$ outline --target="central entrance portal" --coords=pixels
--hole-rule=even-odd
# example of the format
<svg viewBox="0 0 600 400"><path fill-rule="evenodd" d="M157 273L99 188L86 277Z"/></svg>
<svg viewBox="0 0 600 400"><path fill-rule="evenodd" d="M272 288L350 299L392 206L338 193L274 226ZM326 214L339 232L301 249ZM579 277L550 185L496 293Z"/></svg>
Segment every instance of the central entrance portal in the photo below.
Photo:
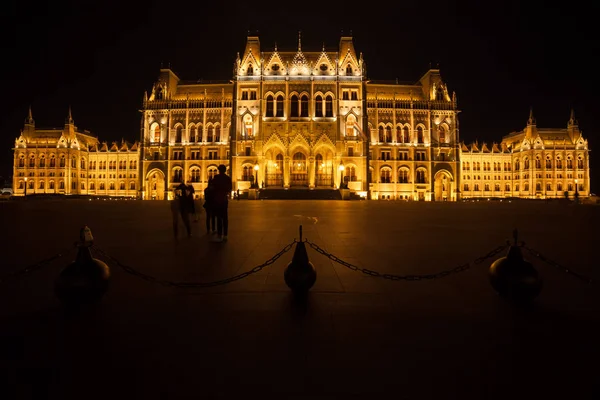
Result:
<svg viewBox="0 0 600 400"><path fill-rule="evenodd" d="M306 156L302 152L298 152L294 154L293 159L291 166L290 182L290 186L295 187L308 187L308 176Z"/></svg>

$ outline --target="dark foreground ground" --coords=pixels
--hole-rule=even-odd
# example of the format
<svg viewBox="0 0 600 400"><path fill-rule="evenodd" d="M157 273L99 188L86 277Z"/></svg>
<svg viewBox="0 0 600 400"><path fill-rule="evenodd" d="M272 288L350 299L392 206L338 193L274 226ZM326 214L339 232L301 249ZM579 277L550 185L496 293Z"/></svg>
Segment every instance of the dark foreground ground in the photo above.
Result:
<svg viewBox="0 0 600 400"><path fill-rule="evenodd" d="M319 274L305 306L294 303L282 276L293 250L259 272L232 283L209 288L170 288L134 276L111 262L111 286L98 306L75 316L66 314L53 293L53 283L61 269L74 259L74 251L39 270L0 283L0 399L104 399L108 398L143 399L273 398L282 399L479 399L600 398L599 335L600 298L597 284L587 285L572 275L527 256L544 279L544 289L531 307L514 307L495 294L488 281L489 264L504 253L466 271L433 280L391 281L348 269L308 247L308 253ZM516 227L522 240L559 264L598 280L598 228L600 224L600 207L537 203L424 203L317 201L243 201L231 203L229 242L211 244L204 235L203 222L194 225L194 237L173 241L168 204L157 201L63 201L0 202L2 276L69 248L85 223L91 227L97 246L125 265L164 280L192 282L212 281L230 277L262 264L295 238L302 223L304 237L340 259L359 267L391 274L428 274L452 268L482 256L507 240Z"/></svg>

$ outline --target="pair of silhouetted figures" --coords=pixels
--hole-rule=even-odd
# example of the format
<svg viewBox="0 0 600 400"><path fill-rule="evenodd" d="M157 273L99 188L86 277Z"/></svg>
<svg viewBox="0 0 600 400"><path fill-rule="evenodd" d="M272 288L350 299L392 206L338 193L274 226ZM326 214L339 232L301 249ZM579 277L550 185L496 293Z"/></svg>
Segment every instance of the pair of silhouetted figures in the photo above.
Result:
<svg viewBox="0 0 600 400"><path fill-rule="evenodd" d="M226 166L222 164L218 166L219 174L210 179L207 187L204 191L204 202L203 206L206 213L206 228L208 234L214 234L213 241L220 242L227 240L228 230L228 201L232 188L232 180L226 173ZM191 195L188 190L189 186L182 183L175 190L175 199L172 203L173 223L174 234L177 238L179 218L182 219L189 237L191 235L190 214L196 214L193 198L193 187Z"/></svg>

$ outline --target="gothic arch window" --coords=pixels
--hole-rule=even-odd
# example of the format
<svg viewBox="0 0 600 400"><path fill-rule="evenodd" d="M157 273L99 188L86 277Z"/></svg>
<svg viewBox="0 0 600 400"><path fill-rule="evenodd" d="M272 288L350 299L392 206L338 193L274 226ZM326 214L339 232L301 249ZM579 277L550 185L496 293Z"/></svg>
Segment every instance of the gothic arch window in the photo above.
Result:
<svg viewBox="0 0 600 400"><path fill-rule="evenodd" d="M438 87L436 91L436 100L440 101L444 100L444 92L442 88L440 87Z"/></svg>
<svg viewBox="0 0 600 400"><path fill-rule="evenodd" d="M388 143L392 142L392 128L389 126L388 125L385 129L385 133L384 142Z"/></svg>
<svg viewBox="0 0 600 400"><path fill-rule="evenodd" d="M30 168L34 168L35 166L35 156L33 155L31 155L29 161L29 166Z"/></svg>
<svg viewBox="0 0 600 400"><path fill-rule="evenodd" d="M95 190L95 184L96 183L92 182L90 184L90 190Z"/></svg>
<svg viewBox="0 0 600 400"><path fill-rule="evenodd" d="M421 169L416 172L416 183L426 183L425 170Z"/></svg>
<svg viewBox="0 0 600 400"><path fill-rule="evenodd" d="M39 161L39 166L40 168L44 168L45 166L45 156L43 155L41 155Z"/></svg>
<svg viewBox="0 0 600 400"><path fill-rule="evenodd" d="M352 75L353 71L351 66L349 63L346 68L346 75Z"/></svg>
<svg viewBox="0 0 600 400"><path fill-rule="evenodd" d="M190 171L190 178L191 182L200 182L200 179L201 173L200 169L196 167L197 168L192 168Z"/></svg>
<svg viewBox="0 0 600 400"><path fill-rule="evenodd" d="M160 100L163 99L163 90L161 86L159 86L156 91L156 99Z"/></svg>
<svg viewBox="0 0 600 400"><path fill-rule="evenodd" d="M109 185L109 190L115 190L115 184L114 182L110 182Z"/></svg>
<svg viewBox="0 0 600 400"><path fill-rule="evenodd" d="M378 131L378 141L382 143L383 141L384 143L384 130L383 126L379 126Z"/></svg>
<svg viewBox="0 0 600 400"><path fill-rule="evenodd" d="M283 117L284 115L284 99L283 95L279 95L277 98L276 105L276 112L277 112L276 116L279 117Z"/></svg>
<svg viewBox="0 0 600 400"><path fill-rule="evenodd" d="M548 169L552 168L552 162L549 156L546 160L545 165L546 168Z"/></svg>
<svg viewBox="0 0 600 400"><path fill-rule="evenodd" d="M391 175L391 169L387 167L385 167L381 169L380 174L380 183L391 183L392 178Z"/></svg>
<svg viewBox="0 0 600 400"><path fill-rule="evenodd" d="M405 168L401 168L398 172L398 183L409 183L409 170Z"/></svg>
<svg viewBox="0 0 600 400"><path fill-rule="evenodd" d="M521 160L517 159L515 161L515 171L519 171L520 169L520 161Z"/></svg>
<svg viewBox="0 0 600 400"><path fill-rule="evenodd" d="M189 139L190 143L194 143L197 142L197 129L195 126L191 126L189 129Z"/></svg>
<svg viewBox="0 0 600 400"><path fill-rule="evenodd" d="M44 189L45 187L45 183L44 181L40 181L39 184L39 189Z"/></svg>
<svg viewBox="0 0 600 400"><path fill-rule="evenodd" d="M356 119L354 115L350 113L346 119L346 136L347 136L351 137L356 136L356 132L355 127Z"/></svg>
<svg viewBox="0 0 600 400"><path fill-rule="evenodd" d="M410 143L410 137L409 128L410 127L407 126L403 127L403 139L402 143Z"/></svg>
<svg viewBox="0 0 600 400"><path fill-rule="evenodd" d="M252 166L248 165L244 165L242 171L242 181L251 181L253 174Z"/></svg>
<svg viewBox="0 0 600 400"><path fill-rule="evenodd" d="M65 189L65 185L64 181L61 180L59 183L59 190L63 190Z"/></svg>
<svg viewBox="0 0 600 400"><path fill-rule="evenodd" d="M357 181L356 170L355 166L351 165L347 166L344 171L345 173L344 179L344 183L352 182Z"/></svg>
<svg viewBox="0 0 600 400"><path fill-rule="evenodd" d="M173 170L173 182L178 183L182 182L183 178L183 171L181 168L177 168Z"/></svg>
<svg viewBox="0 0 600 400"><path fill-rule="evenodd" d="M479 184L477 183L475 183L474 186L474 191L478 191L480 190L479 188Z"/></svg>
<svg viewBox="0 0 600 400"><path fill-rule="evenodd" d="M526 182L524 184L524 191L529 191L529 184L530 183Z"/></svg>
<svg viewBox="0 0 600 400"><path fill-rule="evenodd" d="M439 128L439 142L442 143L446 143L446 136L445 127L441 126Z"/></svg>
<svg viewBox="0 0 600 400"><path fill-rule="evenodd" d="M182 139L182 132L183 128L180 124L176 129L176 133L175 142L177 143L181 143Z"/></svg>
<svg viewBox="0 0 600 400"><path fill-rule="evenodd" d="M396 129L396 136L395 141L399 143L402 143L402 131L400 126L397 126Z"/></svg>
<svg viewBox="0 0 600 400"><path fill-rule="evenodd" d="M214 127L210 126L212 127L208 127L207 132L207 142L210 143L214 142Z"/></svg>
<svg viewBox="0 0 600 400"><path fill-rule="evenodd" d="M215 127L214 141L219 142L221 139L221 129L220 125L217 124Z"/></svg>
<svg viewBox="0 0 600 400"><path fill-rule="evenodd" d="M65 156L63 155L62 154L60 159L59 166L60 167L65 167Z"/></svg>
<svg viewBox="0 0 600 400"><path fill-rule="evenodd" d="M333 99L331 95L327 95L329 96L326 96L325 104L326 114L325 112L325 117L333 117Z"/></svg>
<svg viewBox="0 0 600 400"><path fill-rule="evenodd" d="M272 95L268 95L266 101L266 117L274 117L274 99Z"/></svg>
<svg viewBox="0 0 600 400"><path fill-rule="evenodd" d="M125 190L126 186L125 187L125 182L121 181L119 185L119 189L121 190Z"/></svg>
<svg viewBox="0 0 600 400"><path fill-rule="evenodd" d="M529 160L530 159L526 158L524 160L524 168L525 170L529 169Z"/></svg>
<svg viewBox="0 0 600 400"><path fill-rule="evenodd" d="M160 143L161 134L160 129L160 125L156 124L154 128L154 142L158 143L159 141Z"/></svg>
<svg viewBox="0 0 600 400"><path fill-rule="evenodd" d="M247 70L247 75L253 75L253 68L252 64L249 64Z"/></svg>
<svg viewBox="0 0 600 400"><path fill-rule="evenodd" d="M417 129L417 143L422 144L424 143L424 138L423 129L420 125Z"/></svg>
<svg viewBox="0 0 600 400"><path fill-rule="evenodd" d="M133 190L135 190L135 184L136 186L135 182L130 182L130 188L128 189Z"/></svg>
<svg viewBox="0 0 600 400"><path fill-rule="evenodd" d="M562 183L557 183L557 191L559 191L559 192L563 190Z"/></svg>
<svg viewBox="0 0 600 400"><path fill-rule="evenodd" d="M299 101L298 96L294 94L293 96L292 94L290 105L290 117L298 117L299 115Z"/></svg>
<svg viewBox="0 0 600 400"><path fill-rule="evenodd" d="M535 162L535 167L536 169L540 169L541 167L541 161L539 157L536 157Z"/></svg>
<svg viewBox="0 0 600 400"><path fill-rule="evenodd" d="M308 97L307 95L303 95L301 96L300 105L300 117L308 117L309 110L308 103Z"/></svg>
<svg viewBox="0 0 600 400"><path fill-rule="evenodd" d="M77 164L77 160L75 156L73 156L71 160L71 166L72 168L76 168Z"/></svg>
<svg viewBox="0 0 600 400"><path fill-rule="evenodd" d="M276 170L279 171L280 171L283 165L283 156L280 152L276 157Z"/></svg>
<svg viewBox="0 0 600 400"><path fill-rule="evenodd" d="M315 99L315 117L323 117L323 100L321 96L319 95L317 95Z"/></svg>
<svg viewBox="0 0 600 400"><path fill-rule="evenodd" d="M244 136L247 138L252 137L253 133L253 119L251 115L247 114L244 118Z"/></svg>
<svg viewBox="0 0 600 400"><path fill-rule="evenodd" d="M577 160L577 167L578 169L582 169L584 168L583 164L583 160L580 155L580 157Z"/></svg>
<svg viewBox="0 0 600 400"><path fill-rule="evenodd" d="M562 159L559 157L557 157L556 162L556 166L558 169L562 169L563 168Z"/></svg>
<svg viewBox="0 0 600 400"><path fill-rule="evenodd" d="M573 161L570 157L568 158L567 159L567 169L572 169L573 167Z"/></svg>
<svg viewBox="0 0 600 400"><path fill-rule="evenodd" d="M23 155L21 155L19 159L19 164L17 165L21 168L23 168L25 165L25 161L24 161L25 159Z"/></svg>
<svg viewBox="0 0 600 400"><path fill-rule="evenodd" d="M99 190L105 190L105 183L103 182L101 182L99 186ZM153 188L156 189L156 187Z"/></svg>
<svg viewBox="0 0 600 400"><path fill-rule="evenodd" d="M306 157L304 153L300 152L296 152L293 157L293 168L294 172L306 172L307 168Z"/></svg>
<svg viewBox="0 0 600 400"><path fill-rule="evenodd" d="M50 181L49 184L49 189L54 190L55 186L54 181Z"/></svg>
<svg viewBox="0 0 600 400"><path fill-rule="evenodd" d="M80 161L80 167L81 169L85 169L86 167L86 165L85 158L82 157Z"/></svg>
<svg viewBox="0 0 600 400"><path fill-rule="evenodd" d="M217 167L213 166L209 167L208 167L207 171L208 177L209 180L213 179L217 174Z"/></svg>

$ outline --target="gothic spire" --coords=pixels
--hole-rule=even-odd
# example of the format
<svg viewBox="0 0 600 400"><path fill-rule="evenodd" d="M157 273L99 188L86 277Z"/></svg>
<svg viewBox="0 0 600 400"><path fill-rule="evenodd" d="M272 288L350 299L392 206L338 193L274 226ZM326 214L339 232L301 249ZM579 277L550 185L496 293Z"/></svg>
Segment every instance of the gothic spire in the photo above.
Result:
<svg viewBox="0 0 600 400"><path fill-rule="evenodd" d="M68 112L67 123L69 124L73 124L74 122L72 116L71 107L69 104Z"/></svg>
<svg viewBox="0 0 600 400"><path fill-rule="evenodd" d="M34 121L32 115L32 111L31 106L30 104L28 112L28 116L26 120L24 121L28 124L34 125Z"/></svg>
<svg viewBox="0 0 600 400"><path fill-rule="evenodd" d="M298 51L301 52L301 31L299 31L298 34Z"/></svg>
<svg viewBox="0 0 600 400"><path fill-rule="evenodd" d="M527 124L530 125L535 125L536 123L536 121L533 115L533 111L532 107L530 107L530 111L529 118Z"/></svg>
<svg viewBox="0 0 600 400"><path fill-rule="evenodd" d="M579 122L575 119L575 115L574 110L575 109L571 108L570 118L568 124L571 125L577 125L578 123Z"/></svg>

